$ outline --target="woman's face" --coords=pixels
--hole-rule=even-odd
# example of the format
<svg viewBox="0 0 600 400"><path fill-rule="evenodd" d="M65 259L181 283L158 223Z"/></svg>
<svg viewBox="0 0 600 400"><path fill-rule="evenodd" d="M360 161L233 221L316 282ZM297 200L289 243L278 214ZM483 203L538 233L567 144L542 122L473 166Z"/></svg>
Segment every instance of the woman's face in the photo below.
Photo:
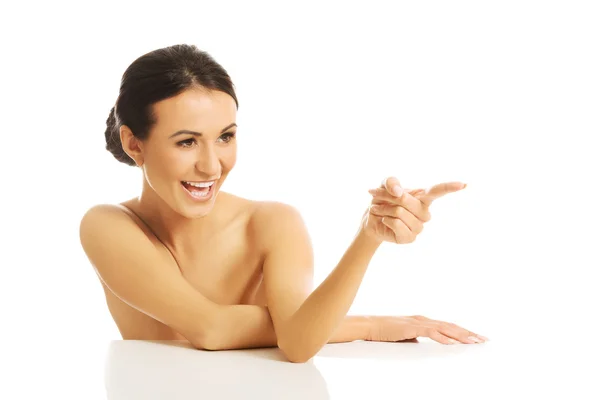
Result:
<svg viewBox="0 0 600 400"><path fill-rule="evenodd" d="M237 149L235 136L236 130L236 105L234 99L225 92L191 89L171 98L156 103L153 108L156 116L156 123L151 130L147 141L143 143L143 163L142 167L147 183L158 196L180 214L190 218L203 216L213 207L218 191L229 172L235 166ZM210 200L198 201L191 197L181 182L199 182L216 180ZM176 133L183 130L199 133Z"/></svg>

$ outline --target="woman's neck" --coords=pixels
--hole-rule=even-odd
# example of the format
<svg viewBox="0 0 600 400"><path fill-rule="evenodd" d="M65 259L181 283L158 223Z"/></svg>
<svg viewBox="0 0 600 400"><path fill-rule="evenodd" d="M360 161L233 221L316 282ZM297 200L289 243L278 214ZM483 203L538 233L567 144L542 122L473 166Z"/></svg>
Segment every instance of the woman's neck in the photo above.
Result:
<svg viewBox="0 0 600 400"><path fill-rule="evenodd" d="M179 252L189 247L197 247L199 243L205 243L222 231L231 219L232 208L229 194L224 192L216 193L213 206L209 209L205 215L194 218L187 217L174 210L165 202L150 188L137 197L123 204L129 208L144 221L160 241L171 250Z"/></svg>

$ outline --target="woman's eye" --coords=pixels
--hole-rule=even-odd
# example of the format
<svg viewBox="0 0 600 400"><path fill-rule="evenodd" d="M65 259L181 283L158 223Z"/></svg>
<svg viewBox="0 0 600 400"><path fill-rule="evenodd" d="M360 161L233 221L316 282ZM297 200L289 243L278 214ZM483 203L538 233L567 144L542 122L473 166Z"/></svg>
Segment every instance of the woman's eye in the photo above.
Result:
<svg viewBox="0 0 600 400"><path fill-rule="evenodd" d="M235 133L227 133L223 135L222 136L222 137L226 137L228 140L224 143L228 143L235 137Z"/></svg>
<svg viewBox="0 0 600 400"><path fill-rule="evenodd" d="M196 141L192 138L178 142L178 145L185 148L186 147L190 147L193 142L195 142Z"/></svg>

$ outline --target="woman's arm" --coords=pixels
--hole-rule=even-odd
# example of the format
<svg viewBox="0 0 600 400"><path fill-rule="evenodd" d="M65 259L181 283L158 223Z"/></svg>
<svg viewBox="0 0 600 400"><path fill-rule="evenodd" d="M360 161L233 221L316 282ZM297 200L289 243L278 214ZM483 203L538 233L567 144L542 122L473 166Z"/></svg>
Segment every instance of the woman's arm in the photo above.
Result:
<svg viewBox="0 0 600 400"><path fill-rule="evenodd" d="M359 232L337 266L318 288L312 291L313 271L313 254L309 236L301 216L295 208L286 204L273 202L267 203L256 220L265 256L263 271L268 306L277 340L277 344L288 359L293 362L304 362L311 358L328 342L340 342L367 339L370 333L370 320L365 317L346 315L355 297L368 265L381 242L366 236ZM211 346L216 349L239 348L244 336L238 328L240 321L251 321L246 306L224 306L219 314L219 321L213 328Z"/></svg>
<svg viewBox="0 0 600 400"><path fill-rule="evenodd" d="M214 326L211 334L205 339L203 349L210 350L226 350L250 348L277 347L278 343L271 316L267 307L252 305L222 305L217 312L219 322ZM336 343L349 342L357 340L369 340L372 335L373 326L372 319L366 316L350 316L346 315L327 343Z"/></svg>
<svg viewBox="0 0 600 400"><path fill-rule="evenodd" d="M347 331L349 325L341 325L355 298L368 266L380 243L359 232L355 237L337 265L322 283L311 293L312 286L303 288L298 283L308 270L313 277L313 269L312 253L307 231L298 212L291 207L281 211L286 226L277 235L264 263L264 270L268 302L278 340L279 347L291 362L304 362L311 358L337 334L337 339L355 339L352 332ZM369 334L368 329L361 332L360 339L367 339L362 333ZM293 290L292 285L299 289Z"/></svg>
<svg viewBox="0 0 600 400"><path fill-rule="evenodd" d="M207 349L270 347L278 345L269 310L265 307L246 305L222 306L207 299L187 282L175 265L170 265L160 257L153 245L130 217L117 207L109 205L100 205L92 208L82 218L80 226L80 238L82 246L91 263L99 276L112 292L129 305L176 330L188 339L196 348ZM347 328L340 336L344 338L362 338L363 332L356 328L360 323L353 317L349 317Z"/></svg>

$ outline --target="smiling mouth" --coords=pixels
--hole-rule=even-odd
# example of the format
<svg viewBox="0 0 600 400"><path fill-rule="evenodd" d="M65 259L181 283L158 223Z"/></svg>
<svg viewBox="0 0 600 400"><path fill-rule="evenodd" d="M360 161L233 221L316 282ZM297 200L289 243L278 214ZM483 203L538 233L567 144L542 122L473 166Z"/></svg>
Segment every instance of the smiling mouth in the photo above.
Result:
<svg viewBox="0 0 600 400"><path fill-rule="evenodd" d="M181 186L191 195L196 198L201 199L210 196L212 193L216 184L216 180L209 186L200 185L196 186L190 183L185 181L181 181Z"/></svg>

